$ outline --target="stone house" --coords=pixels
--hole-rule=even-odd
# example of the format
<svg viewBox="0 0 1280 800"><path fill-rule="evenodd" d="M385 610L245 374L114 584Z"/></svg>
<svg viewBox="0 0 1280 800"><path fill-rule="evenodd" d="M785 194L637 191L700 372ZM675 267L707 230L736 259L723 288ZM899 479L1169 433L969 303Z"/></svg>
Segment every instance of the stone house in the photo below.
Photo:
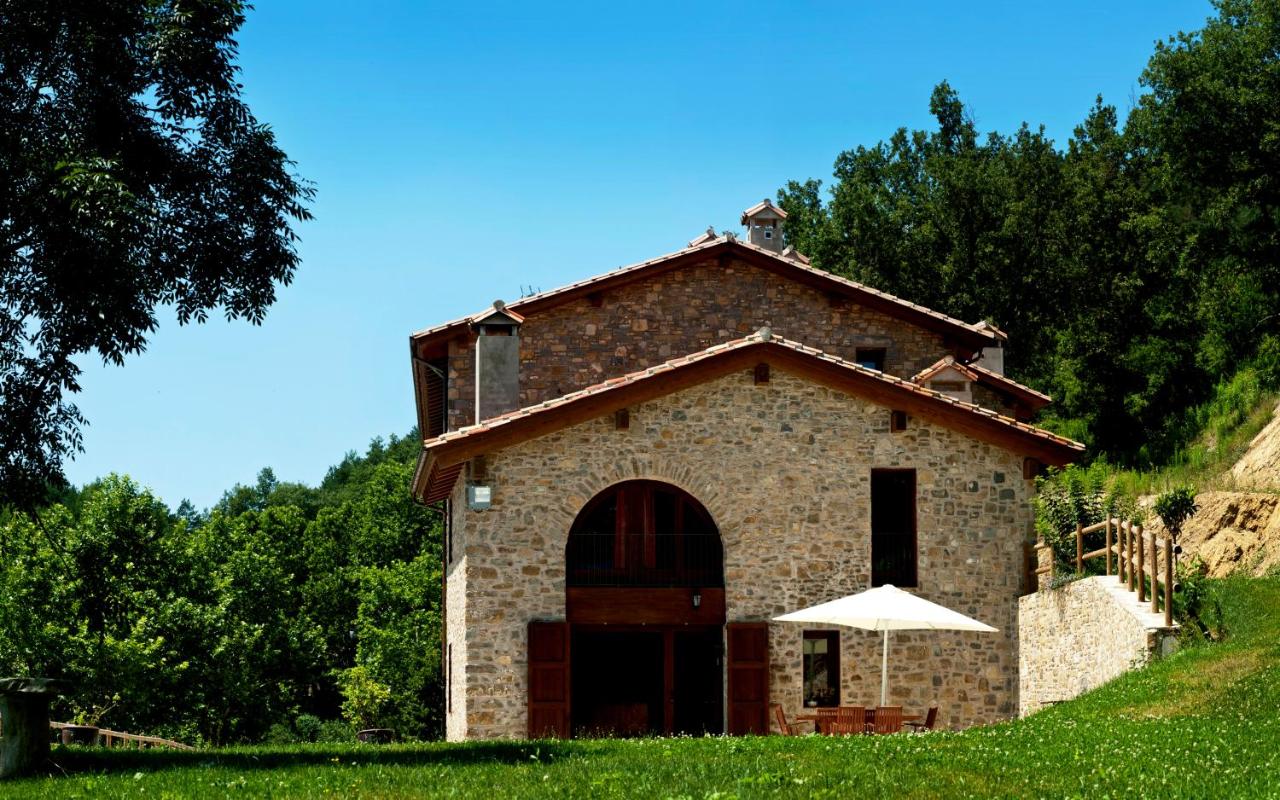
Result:
<svg viewBox="0 0 1280 800"><path fill-rule="evenodd" d="M954 728L1012 717L1018 709L1017 597L1026 590L1034 476L1041 467L1072 461L1082 447L1026 422L1048 398L1001 375L1004 334L987 323L969 324L812 267L782 239L786 213L766 200L743 213L744 238L706 232L679 251L415 333L410 342L419 424L425 438L412 492L445 513L445 662L447 734L450 740L551 735L764 732L771 702L797 714L803 706L876 703L881 641L871 633L769 623L772 616L889 582L999 627L999 634L896 634L890 663L892 700L908 707L941 706L941 723Z"/></svg>

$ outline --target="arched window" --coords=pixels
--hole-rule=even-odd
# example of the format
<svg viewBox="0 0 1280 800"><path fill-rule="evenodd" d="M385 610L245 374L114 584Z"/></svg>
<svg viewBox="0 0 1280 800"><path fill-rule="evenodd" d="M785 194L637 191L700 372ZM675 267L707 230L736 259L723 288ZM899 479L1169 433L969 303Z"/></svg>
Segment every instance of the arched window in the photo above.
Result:
<svg viewBox="0 0 1280 800"><path fill-rule="evenodd" d="M567 549L567 586L723 587L723 558L719 533L709 514L697 500L676 487L656 481L636 480L617 484L603 491L586 504L571 528Z"/></svg>

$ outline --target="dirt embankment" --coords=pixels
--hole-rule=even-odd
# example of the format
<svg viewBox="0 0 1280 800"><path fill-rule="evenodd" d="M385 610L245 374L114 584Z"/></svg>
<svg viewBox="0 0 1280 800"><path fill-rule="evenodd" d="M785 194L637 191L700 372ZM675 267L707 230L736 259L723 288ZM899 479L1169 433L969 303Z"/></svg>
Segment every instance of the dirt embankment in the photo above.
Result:
<svg viewBox="0 0 1280 800"><path fill-rule="evenodd" d="M1179 541L1186 556L1198 555L1205 563L1211 575L1219 577L1238 571L1254 575L1263 575L1280 567L1280 406L1266 427L1254 438L1246 452L1223 477L1223 483L1239 490L1209 490L1198 493L1199 511L1185 523ZM1148 513L1148 528L1163 535L1163 527L1154 513ZM1154 498L1143 498L1143 504L1149 508Z"/></svg>
<svg viewBox="0 0 1280 800"><path fill-rule="evenodd" d="M1179 541L1184 551L1184 558L1197 555L1203 560L1212 576L1220 577L1240 570L1253 575L1264 575L1280 565L1280 495L1254 492L1206 491L1196 496L1200 510L1185 523ZM1149 514L1147 528L1163 535L1163 527L1155 514Z"/></svg>

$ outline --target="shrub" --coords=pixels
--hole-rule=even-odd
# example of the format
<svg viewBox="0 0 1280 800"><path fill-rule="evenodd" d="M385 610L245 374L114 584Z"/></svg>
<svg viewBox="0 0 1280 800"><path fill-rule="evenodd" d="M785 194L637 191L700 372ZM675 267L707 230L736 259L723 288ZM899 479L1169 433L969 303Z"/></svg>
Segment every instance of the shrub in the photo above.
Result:
<svg viewBox="0 0 1280 800"><path fill-rule="evenodd" d="M1119 491L1110 480L1110 473L1105 461L1099 460L1086 467L1073 465L1063 469L1052 469L1044 476L1037 479L1037 495L1035 501L1037 534L1052 546L1056 562L1060 565L1058 573L1074 571L1076 550L1075 533L1077 525L1089 525L1100 521L1109 516L1117 516L1132 520L1139 519L1139 511L1132 497Z"/></svg>
<svg viewBox="0 0 1280 800"><path fill-rule="evenodd" d="M355 737L355 730L352 725L341 720L329 720L321 723L317 736L316 741L322 743L350 743Z"/></svg>
<svg viewBox="0 0 1280 800"><path fill-rule="evenodd" d="M1181 529L1186 520L1196 513L1199 508L1196 502L1196 493L1193 487L1183 486L1172 490L1160 495L1154 503L1154 511L1160 518L1169 532L1175 539L1181 533Z"/></svg>
<svg viewBox="0 0 1280 800"><path fill-rule="evenodd" d="M336 676L344 700L342 706L344 717L353 724L363 728L377 728L391 696L391 689L384 684L376 680L366 666L358 665L338 672Z"/></svg>
<svg viewBox="0 0 1280 800"><path fill-rule="evenodd" d="M266 742L270 744L292 744L297 743L299 739L291 728L287 724L281 723L274 723L269 728L266 735Z"/></svg>
<svg viewBox="0 0 1280 800"><path fill-rule="evenodd" d="M296 719L294 723L294 730L299 740L305 742L313 742L317 741L323 722L316 716L309 714L301 714Z"/></svg>
<svg viewBox="0 0 1280 800"><path fill-rule="evenodd" d="M1175 584L1177 591L1174 595L1174 616L1183 627L1182 637L1185 640L1199 641L1222 640L1226 634L1221 605L1215 590L1215 584L1208 576L1207 569L1200 557L1196 556L1178 564Z"/></svg>

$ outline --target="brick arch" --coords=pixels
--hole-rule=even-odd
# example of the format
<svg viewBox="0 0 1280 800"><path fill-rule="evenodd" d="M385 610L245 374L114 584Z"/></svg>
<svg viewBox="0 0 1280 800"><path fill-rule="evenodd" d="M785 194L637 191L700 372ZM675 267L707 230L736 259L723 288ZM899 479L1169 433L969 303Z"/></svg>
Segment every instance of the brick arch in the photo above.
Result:
<svg viewBox="0 0 1280 800"><path fill-rule="evenodd" d="M710 515L720 533L722 541L727 543L728 521L734 517L728 504L710 481L698 477L692 467L662 459L651 459L646 463L634 460L612 464L606 471L584 476L546 510L560 547L566 544L569 531L578 515L593 498L614 485L633 480L652 480L673 485L697 500Z"/></svg>

